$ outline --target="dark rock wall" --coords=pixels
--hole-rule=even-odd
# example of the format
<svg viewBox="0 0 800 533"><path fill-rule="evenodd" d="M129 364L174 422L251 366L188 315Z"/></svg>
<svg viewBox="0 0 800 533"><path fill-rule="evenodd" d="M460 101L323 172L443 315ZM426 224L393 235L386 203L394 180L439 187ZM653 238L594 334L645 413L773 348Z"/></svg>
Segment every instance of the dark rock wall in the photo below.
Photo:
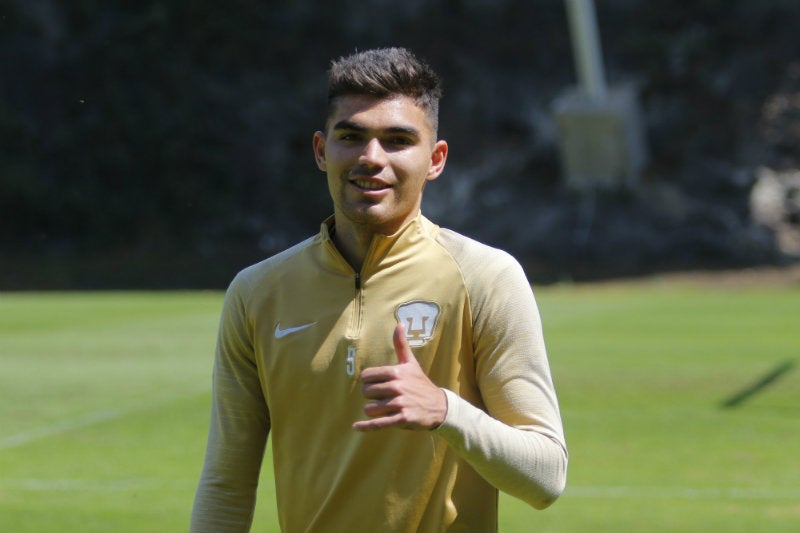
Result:
<svg viewBox="0 0 800 533"><path fill-rule="evenodd" d="M330 59L357 49L390 45L408 46L429 60L445 78L440 134L451 143L447 172L426 190L425 212L440 223L517 254L534 280L599 278L681 268L718 268L793 260L779 247L773 230L752 220L749 197L762 167L786 172L799 166L800 3L789 1L710 0L696 1L596 0L608 83L637 83L651 158L637 190L587 195L570 194L561 184L552 101L575 80L564 4L559 0L409 0L399 3L374 0L187 2L147 0L132 2L1 0L0 13L0 288L223 286L235 271L312 233L330 210L323 177L313 163L309 140L324 118L325 70Z"/></svg>

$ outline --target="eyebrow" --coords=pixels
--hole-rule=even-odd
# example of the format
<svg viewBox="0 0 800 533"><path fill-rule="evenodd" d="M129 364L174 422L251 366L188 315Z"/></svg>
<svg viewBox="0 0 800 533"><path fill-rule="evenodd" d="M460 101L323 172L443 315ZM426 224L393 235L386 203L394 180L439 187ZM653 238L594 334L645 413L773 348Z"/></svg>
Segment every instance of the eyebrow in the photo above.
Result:
<svg viewBox="0 0 800 533"><path fill-rule="evenodd" d="M351 131L364 132L368 130L368 128L356 122L344 119L338 122L332 128L334 131L339 130L347 130ZM416 137L420 137L421 135L420 131L413 127L399 126L392 126L381 131L391 134L402 134Z"/></svg>

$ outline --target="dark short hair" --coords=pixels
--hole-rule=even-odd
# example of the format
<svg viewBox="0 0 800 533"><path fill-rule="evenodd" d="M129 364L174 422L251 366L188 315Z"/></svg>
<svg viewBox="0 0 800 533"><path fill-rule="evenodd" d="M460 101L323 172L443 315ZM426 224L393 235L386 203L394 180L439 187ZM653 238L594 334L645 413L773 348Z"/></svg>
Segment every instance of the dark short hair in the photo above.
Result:
<svg viewBox="0 0 800 533"><path fill-rule="evenodd" d="M333 113L337 98L352 95L367 95L382 98L390 98L396 96L407 96L412 98L425 112L431 121L434 133L438 130L438 115L439 101L442 96L441 82L435 71L427 64L419 59L411 52L404 48L393 47L368 50L351 54L332 61L329 74L328 111L330 117Z"/></svg>

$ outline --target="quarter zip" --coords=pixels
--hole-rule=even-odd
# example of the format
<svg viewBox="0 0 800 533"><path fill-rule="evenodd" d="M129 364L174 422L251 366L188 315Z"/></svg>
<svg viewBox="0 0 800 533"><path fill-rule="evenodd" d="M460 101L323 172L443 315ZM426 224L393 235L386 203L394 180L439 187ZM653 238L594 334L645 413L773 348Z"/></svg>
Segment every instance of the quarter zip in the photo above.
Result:
<svg viewBox="0 0 800 533"><path fill-rule="evenodd" d="M355 272L354 279L354 296L352 306L352 311L351 320L347 336L349 340L349 344L347 347L347 356L345 362L345 368L346 374L353 384L357 381L359 373L358 354L358 347L362 326L363 303L362 299L361 276L360 272Z"/></svg>
<svg viewBox="0 0 800 533"><path fill-rule="evenodd" d="M375 262L376 244L377 246L376 238L373 238L362 263L360 270L353 269L354 273L354 289L355 291L353 303L353 316L349 338L356 339L360 338L363 326L364 306L363 296L364 290L362 278L368 266Z"/></svg>
<svg viewBox="0 0 800 533"><path fill-rule="evenodd" d="M361 336L363 308L363 292L360 272L355 272L354 284L353 312L349 335L350 339L357 339Z"/></svg>

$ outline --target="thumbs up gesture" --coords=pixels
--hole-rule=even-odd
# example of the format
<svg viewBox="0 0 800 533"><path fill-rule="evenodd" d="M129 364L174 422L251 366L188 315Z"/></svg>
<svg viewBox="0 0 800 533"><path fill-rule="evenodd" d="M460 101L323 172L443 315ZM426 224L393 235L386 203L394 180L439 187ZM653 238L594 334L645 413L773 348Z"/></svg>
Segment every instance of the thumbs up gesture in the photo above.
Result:
<svg viewBox="0 0 800 533"><path fill-rule="evenodd" d="M394 331L393 342L398 361L397 365L367 368L362 371L360 378L362 385L362 395L368 400L363 409L369 419L355 422L352 427L359 431L369 431L392 427L408 429L435 429L444 421L447 411L447 400L444 392L429 379L420 366L408 344L404 324L398 324Z"/></svg>

